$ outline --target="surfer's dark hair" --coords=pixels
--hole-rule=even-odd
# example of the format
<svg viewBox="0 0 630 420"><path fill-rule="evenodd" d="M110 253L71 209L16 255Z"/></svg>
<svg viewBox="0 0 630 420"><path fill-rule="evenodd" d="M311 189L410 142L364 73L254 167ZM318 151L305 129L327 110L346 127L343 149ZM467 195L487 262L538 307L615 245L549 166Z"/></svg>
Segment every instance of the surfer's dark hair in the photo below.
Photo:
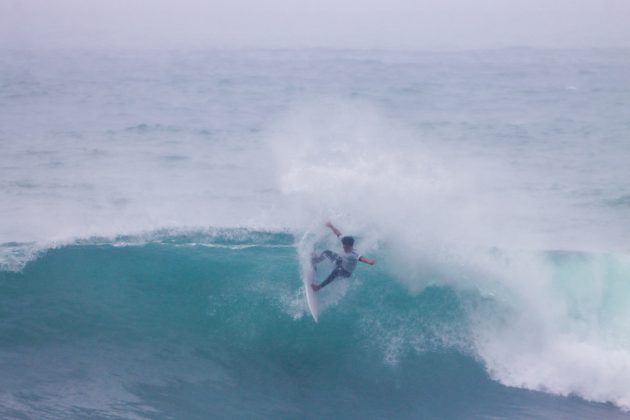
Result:
<svg viewBox="0 0 630 420"><path fill-rule="evenodd" d="M345 236L341 238L341 241L344 246L348 246L352 247L354 244L354 238L350 236Z"/></svg>

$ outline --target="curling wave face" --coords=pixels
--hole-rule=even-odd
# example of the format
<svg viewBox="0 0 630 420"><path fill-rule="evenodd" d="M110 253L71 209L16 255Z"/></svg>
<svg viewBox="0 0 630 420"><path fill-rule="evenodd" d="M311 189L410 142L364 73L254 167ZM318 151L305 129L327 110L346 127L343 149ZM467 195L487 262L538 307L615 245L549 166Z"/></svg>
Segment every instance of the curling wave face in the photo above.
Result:
<svg viewBox="0 0 630 420"><path fill-rule="evenodd" d="M549 252L533 255L510 255L494 248L473 266L452 260L435 260L431 270L410 272L384 265L357 270L352 278L334 283L319 297L326 303L318 324L312 322L304 301L297 261L296 238L287 233L222 230L121 238L110 242L73 244L46 251L19 271L0 271L2 317L2 389L0 411L4 416L28 415L40 418L80 418L87 415L146 418L177 417L291 417L297 415L337 415L345 418L386 416L396 412L401 417L509 416L514 417L573 415L613 418L625 415L609 406L525 391L529 389L560 395L574 394L591 401L608 402L628 409L627 363L630 358L627 330L621 321L627 316L629 259L623 256ZM392 250L384 243L375 255L385 261ZM521 273L525 265L532 277L508 278L514 272ZM413 282L425 284L422 288L405 286Z"/></svg>

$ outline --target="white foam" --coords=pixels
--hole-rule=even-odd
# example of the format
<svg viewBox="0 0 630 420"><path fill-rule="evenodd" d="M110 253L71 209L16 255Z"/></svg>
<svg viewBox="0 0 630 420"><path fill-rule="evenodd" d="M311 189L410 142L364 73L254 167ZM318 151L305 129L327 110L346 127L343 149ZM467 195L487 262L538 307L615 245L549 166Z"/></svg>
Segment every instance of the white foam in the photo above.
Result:
<svg viewBox="0 0 630 420"><path fill-rule="evenodd" d="M556 194L545 195L530 193L521 187L521 174L497 161L456 150L423 138L370 105L360 101L317 99L298 107L268 133L270 147L276 161L279 184L295 225L305 226L331 218L347 233L357 233L361 236L357 246L363 253L377 252L381 244L386 244L387 260L381 263L415 294L431 283L447 284L469 297L471 291L484 298L482 304L467 307L475 352L495 379L505 384L567 395L574 394L593 401L608 401L627 409L630 399L630 343L624 329L630 317L627 310L605 308L610 304L599 291L611 286L611 281L592 261L576 269L587 274L582 294L576 303L571 285L558 278L556 263L535 250L556 249L591 249L600 246L591 227L576 233L575 222L592 217ZM395 331L388 336L384 349L386 362L395 364L403 341ZM596 321L607 309L610 319L604 323ZM531 182L546 182L532 174Z"/></svg>

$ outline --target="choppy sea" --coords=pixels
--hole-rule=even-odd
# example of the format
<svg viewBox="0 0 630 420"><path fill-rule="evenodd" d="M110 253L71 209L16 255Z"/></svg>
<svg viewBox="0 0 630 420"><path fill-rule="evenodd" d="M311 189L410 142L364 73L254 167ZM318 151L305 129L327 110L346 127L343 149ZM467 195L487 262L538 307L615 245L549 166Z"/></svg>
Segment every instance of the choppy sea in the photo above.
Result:
<svg viewBox="0 0 630 420"><path fill-rule="evenodd" d="M441 419L630 419L630 50L542 50L517 48L469 52L413 52L326 50L88 51L76 50L25 51L5 50L0 55L0 417L10 419L406 418ZM350 279L339 279L321 291L319 323L310 317L303 294L297 245L305 233L315 238L315 250L340 247L323 225L328 220L356 238L357 251L378 261L375 266L360 265Z"/></svg>

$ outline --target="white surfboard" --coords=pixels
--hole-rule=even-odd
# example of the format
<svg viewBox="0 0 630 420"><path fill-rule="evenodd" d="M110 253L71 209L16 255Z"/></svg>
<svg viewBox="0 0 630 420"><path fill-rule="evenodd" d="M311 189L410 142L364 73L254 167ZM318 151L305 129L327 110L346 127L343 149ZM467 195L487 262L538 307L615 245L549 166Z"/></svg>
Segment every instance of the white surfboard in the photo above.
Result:
<svg viewBox="0 0 630 420"><path fill-rule="evenodd" d="M318 312L317 297L316 292L312 289L311 284L315 283L315 271L311 268L307 268L303 271L307 272L302 277L304 286L307 303L308 307L313 318L316 323L318 320Z"/></svg>
<svg viewBox="0 0 630 420"><path fill-rule="evenodd" d="M303 283L307 306L315 322L318 322L318 310L317 293L312 289L311 284L315 282L316 276L311 261L311 257L315 240L314 236L307 231L297 245L299 259L301 271L301 276Z"/></svg>

